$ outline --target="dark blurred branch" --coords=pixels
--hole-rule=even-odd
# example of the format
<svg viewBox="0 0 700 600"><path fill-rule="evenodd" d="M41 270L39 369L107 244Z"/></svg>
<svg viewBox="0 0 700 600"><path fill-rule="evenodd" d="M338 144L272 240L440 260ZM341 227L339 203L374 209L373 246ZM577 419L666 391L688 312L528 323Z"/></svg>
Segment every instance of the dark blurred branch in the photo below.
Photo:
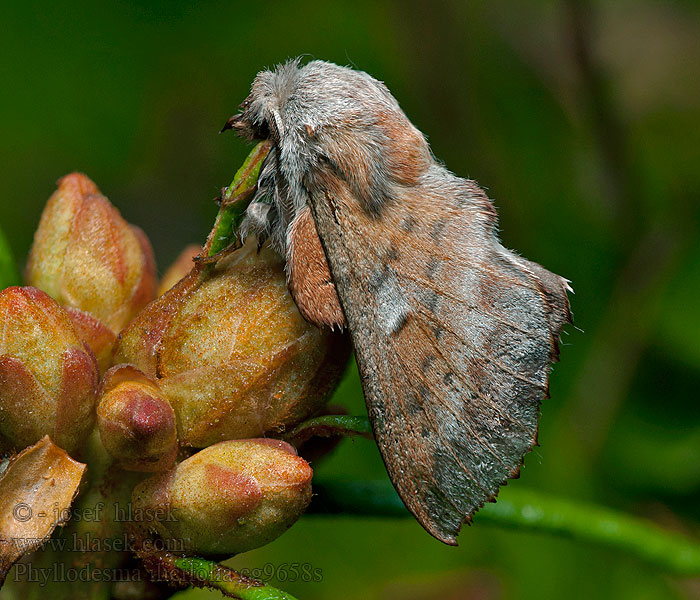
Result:
<svg viewBox="0 0 700 600"><path fill-rule="evenodd" d="M611 426L628 393L642 355L648 344L659 299L667 282L674 273L692 234L691 219L680 210L673 211L663 223L646 223L643 213L645 201L629 150L627 130L613 99L608 81L592 50L593 7L590 3L577 0L565 0L566 34L581 83L580 92L587 106L603 174L609 185L607 192L613 205L615 241L618 252L624 259L604 313L599 316L590 349L574 391L572 400L562 415L568 426L560 428L562 435L572 429L579 434L579 456L571 456L570 469L582 469L592 463L604 444Z"/></svg>
<svg viewBox="0 0 700 600"><path fill-rule="evenodd" d="M572 430L578 432L578 447L587 465L599 454L607 438L610 427L629 392L641 357L648 344L667 283L676 271L690 239L690 227L679 228L672 232L661 227L646 234L632 250L627 263L622 269L604 312L600 315L586 358L581 367L572 398L562 415L569 424L560 430L562 436ZM583 468L583 465L570 464L569 468ZM576 457L570 459L575 463Z"/></svg>
<svg viewBox="0 0 700 600"><path fill-rule="evenodd" d="M679 534L662 530L653 523L605 508L589 504L554 498L519 487L503 490L496 503L485 505L474 517L474 524L490 523L522 530L539 531L594 543L629 553L658 567L682 575L700 575L700 543ZM315 497L310 511L320 514L340 514L388 517L411 517L388 481L342 481L326 480L314 483Z"/></svg>
<svg viewBox="0 0 700 600"><path fill-rule="evenodd" d="M598 64L592 51L593 15L591 3L580 0L565 0L565 34L570 45L573 65L577 68L580 84L580 93L586 107L600 157L602 170L618 234L618 241L623 247L638 236L641 225L637 180L634 174L628 148L627 129L619 114L611 93L611 88L602 67Z"/></svg>
<svg viewBox="0 0 700 600"><path fill-rule="evenodd" d="M13 255L4 235L0 229L0 290L18 283L19 279Z"/></svg>

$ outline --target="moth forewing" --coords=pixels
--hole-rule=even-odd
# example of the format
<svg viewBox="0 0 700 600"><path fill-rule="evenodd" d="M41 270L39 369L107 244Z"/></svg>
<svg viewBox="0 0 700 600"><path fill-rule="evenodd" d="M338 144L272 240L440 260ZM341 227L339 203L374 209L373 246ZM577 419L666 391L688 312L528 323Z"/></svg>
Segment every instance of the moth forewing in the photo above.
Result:
<svg viewBox="0 0 700 600"><path fill-rule="evenodd" d="M461 525L484 502L494 497L505 480L517 473L523 457L535 441L539 403L546 394L548 366L556 341L547 316L553 311L541 289L546 285L520 266L516 257L500 246L490 230L494 224L483 216L484 194L472 183L463 183L460 197L444 197L439 189L410 188L385 205L380 219L366 214L341 179L325 173L317 179L318 193L311 193L310 204L353 339L365 395L376 438L394 485L408 507L429 532L451 545ZM549 290L554 297L562 296L561 290ZM400 228L413 218L413 226Z"/></svg>

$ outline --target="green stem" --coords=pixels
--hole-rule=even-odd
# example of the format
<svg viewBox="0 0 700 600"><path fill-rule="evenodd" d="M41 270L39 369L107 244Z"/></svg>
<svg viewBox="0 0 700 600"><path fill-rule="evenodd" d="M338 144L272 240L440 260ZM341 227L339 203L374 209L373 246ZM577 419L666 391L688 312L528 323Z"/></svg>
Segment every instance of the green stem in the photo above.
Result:
<svg viewBox="0 0 700 600"><path fill-rule="evenodd" d="M321 437L329 437L337 435L350 436L361 436L372 440L372 432L370 424L366 417L342 415L326 415L310 419L302 423L285 436L284 439L297 447L312 437L316 436Z"/></svg>
<svg viewBox="0 0 700 600"><path fill-rule="evenodd" d="M246 210L252 199L262 164L270 150L271 146L270 142L266 141L257 144L250 153L236 173L230 186L222 191L221 207L211 234L207 243L206 256L211 257L224 250L236 242L237 231L243 219Z"/></svg>
<svg viewBox="0 0 700 600"><path fill-rule="evenodd" d="M700 543L680 534L663 530L652 522L591 504L551 497L519 487L503 491L497 502L485 505L474 517L474 523L493 523L501 526L545 532L599 544L627 552L656 566L681 575L700 575ZM389 481L344 482L338 481L314 482L315 499L312 508L315 513L405 517L410 516Z"/></svg>
<svg viewBox="0 0 700 600"><path fill-rule="evenodd" d="M182 572L190 583L218 590L228 596L242 600L296 600L293 596L283 591L242 575L233 570L213 562L199 558L198 557L172 558L173 565Z"/></svg>

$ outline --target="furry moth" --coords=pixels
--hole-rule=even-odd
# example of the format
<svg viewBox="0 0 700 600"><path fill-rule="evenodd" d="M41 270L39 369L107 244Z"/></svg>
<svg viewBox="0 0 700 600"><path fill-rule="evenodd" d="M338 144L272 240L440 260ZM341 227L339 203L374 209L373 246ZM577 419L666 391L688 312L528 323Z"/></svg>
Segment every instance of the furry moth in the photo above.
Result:
<svg viewBox="0 0 700 600"><path fill-rule="evenodd" d="M351 335L374 434L392 482L407 507L427 531L446 544L455 544L460 528L484 502L494 499L502 483L518 474L523 458L536 441L539 404L547 395L550 363L557 359L559 334L569 319L568 281L502 247L497 235L497 213L477 183L457 177L435 160L423 135L411 123L385 85L365 73L321 61L291 62L258 74L240 112L225 125L248 139L269 139L274 145L262 168L255 197L240 230L267 239L285 257L290 290L304 318L319 326L347 327Z"/></svg>

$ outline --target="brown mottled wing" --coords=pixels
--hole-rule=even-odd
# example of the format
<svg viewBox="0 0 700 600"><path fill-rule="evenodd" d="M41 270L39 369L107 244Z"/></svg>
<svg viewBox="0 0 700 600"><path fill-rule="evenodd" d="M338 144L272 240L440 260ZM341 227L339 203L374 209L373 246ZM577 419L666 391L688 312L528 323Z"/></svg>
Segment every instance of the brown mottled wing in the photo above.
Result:
<svg viewBox="0 0 700 600"><path fill-rule="evenodd" d="M547 394L549 365L557 357L560 328L570 319L565 280L501 247L494 232L496 216L492 205L474 183L454 177L440 187L405 187L402 197L389 199L377 216L362 209L340 177L322 173L313 178L311 208L353 340L370 419L391 480L407 507L430 533L447 544L455 544L459 528L486 501L493 499L506 479L517 475L524 456L536 441L539 404Z"/></svg>

